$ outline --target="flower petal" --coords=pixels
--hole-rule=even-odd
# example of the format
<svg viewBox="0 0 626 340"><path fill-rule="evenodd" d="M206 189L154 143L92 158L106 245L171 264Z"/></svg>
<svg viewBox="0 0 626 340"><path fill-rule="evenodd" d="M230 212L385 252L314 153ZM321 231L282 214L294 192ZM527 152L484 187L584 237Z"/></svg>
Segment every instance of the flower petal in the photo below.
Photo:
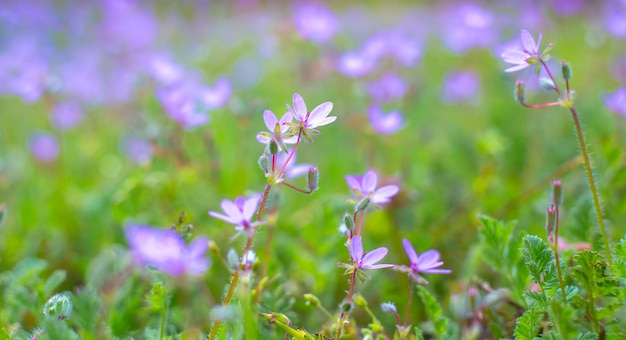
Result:
<svg viewBox="0 0 626 340"><path fill-rule="evenodd" d="M361 181L361 176L357 175L347 175L346 177L346 181L351 190L356 191L360 193L362 192Z"/></svg>
<svg viewBox="0 0 626 340"><path fill-rule="evenodd" d="M209 211L208 214L213 217L216 218L220 219L229 223L237 225L241 222L241 219L236 219L230 216L225 215L214 211Z"/></svg>
<svg viewBox="0 0 626 340"><path fill-rule="evenodd" d="M237 204L235 202L228 200L224 199L226 200L222 200L221 205L220 205L223 211L232 218L237 220L241 220L242 218L242 214L241 210Z"/></svg>
<svg viewBox="0 0 626 340"><path fill-rule="evenodd" d="M368 267L373 265L381 260L385 257L389 250L385 247L380 247L369 252L364 255L362 261L362 266L364 267Z"/></svg>
<svg viewBox="0 0 626 340"><path fill-rule="evenodd" d="M264 122L269 132L274 133L276 124L278 123L278 121L275 115L272 111L266 109L263 113Z"/></svg>
<svg viewBox="0 0 626 340"><path fill-rule="evenodd" d="M258 204L260 199L260 195L256 194L247 199L244 204L243 209L243 218L248 221L251 221L257 209Z"/></svg>
<svg viewBox="0 0 626 340"><path fill-rule="evenodd" d="M331 112L333 107L333 103L331 102L324 102L313 109L313 111L311 112L309 120L318 120L327 117L330 112Z"/></svg>
<svg viewBox="0 0 626 340"><path fill-rule="evenodd" d="M428 274L449 274L453 271L449 269L427 269L425 270L421 270L420 272Z"/></svg>
<svg viewBox="0 0 626 340"><path fill-rule="evenodd" d="M379 188L375 192L375 193L372 198L372 202L376 204L381 203L385 203L389 201L392 196L396 195L399 191L399 187L395 185L390 185Z"/></svg>
<svg viewBox="0 0 626 340"><path fill-rule="evenodd" d="M374 191L376 187L377 183L377 175L375 171L373 170L368 170L365 174L362 179L362 185L363 193L365 194L369 194L369 193Z"/></svg>
<svg viewBox="0 0 626 340"><path fill-rule="evenodd" d="M411 264L417 263L418 261L418 257L412 245L409 240L405 239L403 239L403 245L406 253L409 258Z"/></svg>
<svg viewBox="0 0 626 340"><path fill-rule="evenodd" d="M433 250L431 249L419 255L418 260L419 268L430 268L434 267L436 262L438 262L440 258L440 254L437 250ZM440 265L443 264L442 262Z"/></svg>
<svg viewBox="0 0 626 340"><path fill-rule="evenodd" d="M302 97L302 96L297 93L295 93L292 98L294 107L294 111L291 111L295 114L294 115L297 120L302 121L306 118L307 113L308 113L306 105Z"/></svg>
<svg viewBox="0 0 626 340"><path fill-rule="evenodd" d="M531 65L524 63L526 64L523 64L511 67L504 70L504 72L512 72L520 70L525 68Z"/></svg>
<svg viewBox="0 0 626 340"><path fill-rule="evenodd" d="M521 40L524 51L528 52L529 54L533 54L537 53L537 49L535 43L535 41L531 34L526 30L522 30L521 33Z"/></svg>
<svg viewBox="0 0 626 340"><path fill-rule="evenodd" d="M363 250L362 241L360 236L354 236L350 241L349 239L349 244L348 248L353 261L359 263L363 254Z"/></svg>

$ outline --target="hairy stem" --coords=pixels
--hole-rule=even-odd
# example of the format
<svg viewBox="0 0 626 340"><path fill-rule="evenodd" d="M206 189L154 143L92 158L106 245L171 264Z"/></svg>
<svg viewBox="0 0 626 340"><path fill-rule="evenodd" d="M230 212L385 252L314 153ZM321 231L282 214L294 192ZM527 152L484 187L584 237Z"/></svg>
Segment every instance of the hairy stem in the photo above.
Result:
<svg viewBox="0 0 626 340"><path fill-rule="evenodd" d="M348 293L346 299L346 303L352 304L352 297L354 292L354 288L356 279L356 273L358 269L355 269L352 273L350 279L350 284ZM343 323L347 314L347 311L343 310L342 311L339 320L338 325L338 329L336 335L336 340L340 339L343 327Z"/></svg>

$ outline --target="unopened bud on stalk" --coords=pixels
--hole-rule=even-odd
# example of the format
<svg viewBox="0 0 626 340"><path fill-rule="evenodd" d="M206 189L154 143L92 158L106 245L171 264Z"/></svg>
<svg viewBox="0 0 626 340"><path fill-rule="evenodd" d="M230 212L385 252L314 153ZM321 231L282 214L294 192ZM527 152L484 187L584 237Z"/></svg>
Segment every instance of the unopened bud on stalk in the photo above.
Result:
<svg viewBox="0 0 626 340"><path fill-rule="evenodd" d="M66 293L61 293L55 295L48 300L44 306L43 310L43 314L47 316L55 318L59 320L64 320L69 318L72 312L73 306L70 298Z"/></svg>
<svg viewBox="0 0 626 340"><path fill-rule="evenodd" d="M567 81L573 77L571 76L573 76L571 67L569 63L565 61L564 60L561 64L562 72L563 77L565 81Z"/></svg>
<svg viewBox="0 0 626 340"><path fill-rule="evenodd" d="M345 213L343 219L344 224L349 231L353 231L355 226L355 223L352 214L348 213Z"/></svg>
<svg viewBox="0 0 626 340"><path fill-rule="evenodd" d="M366 211L369 206L371 202L371 198L370 197L366 197L364 198L356 204L355 209L358 212L362 212Z"/></svg>
<svg viewBox="0 0 626 340"><path fill-rule="evenodd" d="M272 139L269 144L269 148L270 152L272 155L276 155L278 152L278 146L277 142L273 139Z"/></svg>
<svg viewBox="0 0 626 340"><path fill-rule="evenodd" d="M519 79L516 83L515 90L515 99L522 104L525 103L525 86L524 81L520 80Z"/></svg>
<svg viewBox="0 0 626 340"><path fill-rule="evenodd" d="M550 235L551 235L553 231L555 226L556 214L556 208L554 204L551 204L549 208L547 210L546 227L545 228L549 236Z"/></svg>
<svg viewBox="0 0 626 340"><path fill-rule="evenodd" d="M562 181L560 180L554 180L552 183L552 202L555 206L559 206L561 204L562 200Z"/></svg>
<svg viewBox="0 0 626 340"><path fill-rule="evenodd" d="M319 175L318 169L315 167L311 167L308 172L307 181L308 188L310 192L312 192L318 189L318 185Z"/></svg>
<svg viewBox="0 0 626 340"><path fill-rule="evenodd" d="M357 306L364 309L368 308L368 304L365 298L360 294L355 294L355 297L354 295L353 300Z"/></svg>
<svg viewBox="0 0 626 340"><path fill-rule="evenodd" d="M258 163L259 167L263 170L265 174L269 174L271 170L271 157L268 153L266 149L260 157L259 156Z"/></svg>
<svg viewBox="0 0 626 340"><path fill-rule="evenodd" d="M391 314L396 314L397 312L397 310L395 304L391 302L382 302L380 306L383 312Z"/></svg>
<svg viewBox="0 0 626 340"><path fill-rule="evenodd" d="M308 305L310 305L314 307L318 307L321 304L319 298L312 294L304 294L304 297Z"/></svg>

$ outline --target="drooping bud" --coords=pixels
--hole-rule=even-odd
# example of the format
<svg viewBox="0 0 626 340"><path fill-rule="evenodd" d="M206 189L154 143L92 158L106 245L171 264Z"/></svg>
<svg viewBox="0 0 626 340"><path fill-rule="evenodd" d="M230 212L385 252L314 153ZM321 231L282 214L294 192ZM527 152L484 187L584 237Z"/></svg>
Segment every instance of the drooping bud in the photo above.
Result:
<svg viewBox="0 0 626 340"><path fill-rule="evenodd" d="M71 315L73 307L70 297L65 293L60 293L55 295L48 300L44 306L43 310L43 314L47 316L52 317L59 320L64 320L68 319Z"/></svg>
<svg viewBox="0 0 626 340"><path fill-rule="evenodd" d="M552 79L546 77L543 77L539 78L539 83L540 87L544 90L549 91L555 90L556 87Z"/></svg>
<svg viewBox="0 0 626 340"><path fill-rule="evenodd" d="M307 181L308 188L310 192L312 192L318 189L319 172L317 167L311 167L308 172Z"/></svg>
<svg viewBox="0 0 626 340"><path fill-rule="evenodd" d="M559 206L561 204L562 200L562 181L560 180L554 180L552 183L552 202L555 206Z"/></svg>
<svg viewBox="0 0 626 340"><path fill-rule="evenodd" d="M312 294L304 294L304 298L305 298L307 304L314 307L317 307L321 305L319 298Z"/></svg>
<svg viewBox="0 0 626 340"><path fill-rule="evenodd" d="M368 308L368 304L366 300L362 295L357 293L357 294L354 295L353 300L357 306L361 308L366 309Z"/></svg>
<svg viewBox="0 0 626 340"><path fill-rule="evenodd" d="M549 236L550 235L551 235L553 231L555 226L556 214L556 208L554 204L551 204L549 208L547 209L546 226L545 228Z"/></svg>
<svg viewBox="0 0 626 340"><path fill-rule="evenodd" d="M382 302L380 306L383 312L391 314L396 314L397 312L397 310L395 304L391 302Z"/></svg>
<svg viewBox="0 0 626 340"><path fill-rule="evenodd" d="M275 139L271 139L269 143L269 150L272 155L274 155L278 154L278 145Z"/></svg>
<svg viewBox="0 0 626 340"><path fill-rule="evenodd" d="M263 170L265 174L269 174L271 170L271 156L266 149L261 156L259 158L257 164L258 162L259 167Z"/></svg>
<svg viewBox="0 0 626 340"><path fill-rule="evenodd" d="M573 76L571 67L569 63L565 61L564 60L561 64L562 73L563 77L564 80L567 81L573 77L571 76Z"/></svg>
<svg viewBox="0 0 626 340"><path fill-rule="evenodd" d="M515 91L515 99L522 104L525 103L525 85L523 80L519 80L516 82Z"/></svg>

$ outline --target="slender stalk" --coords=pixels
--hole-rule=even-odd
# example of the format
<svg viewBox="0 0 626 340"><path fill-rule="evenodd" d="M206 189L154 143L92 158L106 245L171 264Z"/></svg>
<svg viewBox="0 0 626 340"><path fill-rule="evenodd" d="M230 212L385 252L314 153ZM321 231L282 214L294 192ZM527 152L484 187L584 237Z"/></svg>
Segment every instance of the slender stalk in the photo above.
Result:
<svg viewBox="0 0 626 340"><path fill-rule="evenodd" d="M159 339L163 339L165 335L165 328L167 315L169 307L169 298L166 298L164 302L163 301L164 304L162 312L160 325L159 334Z"/></svg>
<svg viewBox="0 0 626 340"><path fill-rule="evenodd" d="M350 284L348 294L346 298L347 303L353 304L352 303L352 296L354 292L354 288L356 279L356 273L358 269L356 269L351 273ZM340 316L338 324L338 328L335 339L338 340L340 339L343 327L343 323L347 314L346 310L342 310L342 312Z"/></svg>
<svg viewBox="0 0 626 340"><path fill-rule="evenodd" d="M239 280L240 276L239 271L235 270L232 275L231 280L228 291L223 301L222 306L226 306L229 304L234 292L236 286ZM257 211L256 221L260 221L264 211L269 195L272 185L268 183L265 188L258 212ZM245 248L240 259L240 264L245 259L251 247L256 233L252 233L248 238ZM217 319L214 324L209 335L209 340L214 339L221 323L221 319Z"/></svg>
<svg viewBox="0 0 626 340"><path fill-rule="evenodd" d="M408 296L406 310L405 309L404 325L402 325L406 327L408 324L409 315L412 298L413 292L413 284L414 286L413 278L414 277L410 276L409 290L409 294Z"/></svg>
<svg viewBox="0 0 626 340"><path fill-rule="evenodd" d="M555 203L555 239L553 247L555 258L555 262L558 276L559 284L560 285L563 302L565 304L567 303L566 298L564 281L562 275L559 256L558 231L559 221L559 205Z"/></svg>

